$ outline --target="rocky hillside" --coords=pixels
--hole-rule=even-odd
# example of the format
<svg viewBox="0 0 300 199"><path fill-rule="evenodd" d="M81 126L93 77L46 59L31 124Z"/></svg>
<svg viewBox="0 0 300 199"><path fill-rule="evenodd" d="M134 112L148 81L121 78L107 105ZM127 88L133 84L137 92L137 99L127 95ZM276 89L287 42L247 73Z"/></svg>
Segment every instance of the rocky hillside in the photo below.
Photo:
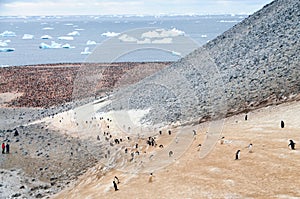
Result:
<svg viewBox="0 0 300 199"><path fill-rule="evenodd" d="M191 120L204 121L208 119L222 117L272 104L280 103L294 98L300 92L300 83L299 79L300 73L300 0L275 0L204 46L198 49L179 61L129 88L115 95L116 99L113 103L115 109L123 108L134 109L151 109L148 115L144 117L144 122L155 123L169 123L177 121L185 122Z"/></svg>

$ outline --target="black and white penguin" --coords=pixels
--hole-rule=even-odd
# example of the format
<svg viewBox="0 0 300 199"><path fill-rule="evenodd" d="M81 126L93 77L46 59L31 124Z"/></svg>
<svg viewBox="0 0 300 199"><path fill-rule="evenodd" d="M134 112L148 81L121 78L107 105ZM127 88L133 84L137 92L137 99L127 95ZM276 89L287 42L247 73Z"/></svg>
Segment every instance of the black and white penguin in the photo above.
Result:
<svg viewBox="0 0 300 199"><path fill-rule="evenodd" d="M254 152L252 150L253 146L251 142L248 146L249 152L250 153Z"/></svg>
<svg viewBox="0 0 300 199"><path fill-rule="evenodd" d="M237 150L235 158L235 160L238 160L240 157L240 150Z"/></svg>
<svg viewBox="0 0 300 199"><path fill-rule="evenodd" d="M292 150L295 150L295 144L296 144L293 140L289 140L290 142L288 146L290 146Z"/></svg>
<svg viewBox="0 0 300 199"><path fill-rule="evenodd" d="M284 122L285 121L281 121L281 128L284 128L284 124L285 126Z"/></svg>

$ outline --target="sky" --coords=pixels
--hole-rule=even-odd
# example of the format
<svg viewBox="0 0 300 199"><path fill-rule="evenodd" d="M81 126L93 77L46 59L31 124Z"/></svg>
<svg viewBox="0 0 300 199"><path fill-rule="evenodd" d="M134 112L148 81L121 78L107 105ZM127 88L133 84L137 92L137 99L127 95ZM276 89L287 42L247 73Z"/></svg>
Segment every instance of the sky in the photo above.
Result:
<svg viewBox="0 0 300 199"><path fill-rule="evenodd" d="M50 15L177 15L190 14L188 15L196 14L200 15L211 14L251 14L253 13L272 1L273 0L0 0L0 16L22 16L43 15L41 16Z"/></svg>

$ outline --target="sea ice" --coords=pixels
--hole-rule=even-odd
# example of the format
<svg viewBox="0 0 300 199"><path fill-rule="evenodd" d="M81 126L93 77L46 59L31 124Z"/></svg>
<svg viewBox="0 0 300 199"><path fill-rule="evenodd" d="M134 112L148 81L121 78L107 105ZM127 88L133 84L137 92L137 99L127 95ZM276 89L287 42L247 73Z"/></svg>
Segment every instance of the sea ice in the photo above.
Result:
<svg viewBox="0 0 300 199"><path fill-rule="evenodd" d="M118 39L124 42L136 42L139 41L135 38L126 34L122 34Z"/></svg>
<svg viewBox="0 0 300 199"><path fill-rule="evenodd" d="M79 36L81 34L77 31L74 31L67 34L70 36Z"/></svg>
<svg viewBox="0 0 300 199"><path fill-rule="evenodd" d="M39 48L44 49L54 49L61 48L61 44L57 43L53 41L51 41L51 45L49 45L45 43L41 43L39 47Z"/></svg>
<svg viewBox="0 0 300 199"><path fill-rule="evenodd" d="M163 29L157 29L153 31L144 32L141 37L144 38L159 38L170 37L174 37L181 36L185 34L185 32L177 29L175 28L167 30Z"/></svg>
<svg viewBox="0 0 300 199"><path fill-rule="evenodd" d="M24 40L29 40L34 38L34 36L30 34L24 34L22 38Z"/></svg>
<svg viewBox="0 0 300 199"><path fill-rule="evenodd" d="M95 45L98 44L94 41L88 40L86 44L87 45Z"/></svg>
<svg viewBox="0 0 300 199"><path fill-rule="evenodd" d="M67 44L62 45L62 48L69 48L67 49L71 48L75 48L76 47L69 45L71 44L65 43Z"/></svg>
<svg viewBox="0 0 300 199"><path fill-rule="evenodd" d="M112 37L118 36L120 33L112 32L104 32L106 33L102 33L101 36Z"/></svg>
<svg viewBox="0 0 300 199"><path fill-rule="evenodd" d="M7 42L0 40L0 46L3 47L7 46L8 45Z"/></svg>
<svg viewBox="0 0 300 199"><path fill-rule="evenodd" d="M0 32L0 36L5 37L15 37L16 36L15 32L9 31L5 30L7 31L5 31L1 33Z"/></svg>
<svg viewBox="0 0 300 199"><path fill-rule="evenodd" d="M50 27L47 27L43 28L43 30L53 30L55 28Z"/></svg>
<svg viewBox="0 0 300 199"><path fill-rule="evenodd" d="M0 52L10 52L15 51L15 48L0 48Z"/></svg>
<svg viewBox="0 0 300 199"><path fill-rule="evenodd" d="M91 53L89 50L89 47L86 47L82 53L81 51L81 55L87 55Z"/></svg>
<svg viewBox="0 0 300 199"><path fill-rule="evenodd" d="M173 51L171 52L173 55L180 56L181 56L181 53L180 52Z"/></svg>
<svg viewBox="0 0 300 199"><path fill-rule="evenodd" d="M75 39L71 36L62 36L57 38L60 40L67 40L70 41Z"/></svg>
<svg viewBox="0 0 300 199"><path fill-rule="evenodd" d="M45 35L41 36L41 39L52 39L52 37L48 35Z"/></svg>
<svg viewBox="0 0 300 199"><path fill-rule="evenodd" d="M161 39L157 39L152 41L153 44L171 44L172 42L172 38L163 38Z"/></svg>

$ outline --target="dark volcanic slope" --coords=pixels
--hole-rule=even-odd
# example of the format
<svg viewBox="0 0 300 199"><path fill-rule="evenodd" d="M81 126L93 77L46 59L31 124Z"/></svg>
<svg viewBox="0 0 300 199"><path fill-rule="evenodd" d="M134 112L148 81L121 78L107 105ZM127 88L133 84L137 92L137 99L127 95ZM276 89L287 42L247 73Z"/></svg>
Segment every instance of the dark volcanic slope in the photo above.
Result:
<svg viewBox="0 0 300 199"><path fill-rule="evenodd" d="M151 111L144 120L153 123L182 121L220 117L270 104L279 103L290 99L300 92L300 83L299 79L300 71L300 0L276 0L204 46L190 54L178 62L115 96L120 98L114 102L116 108L125 107L132 109L142 109L151 107Z"/></svg>

